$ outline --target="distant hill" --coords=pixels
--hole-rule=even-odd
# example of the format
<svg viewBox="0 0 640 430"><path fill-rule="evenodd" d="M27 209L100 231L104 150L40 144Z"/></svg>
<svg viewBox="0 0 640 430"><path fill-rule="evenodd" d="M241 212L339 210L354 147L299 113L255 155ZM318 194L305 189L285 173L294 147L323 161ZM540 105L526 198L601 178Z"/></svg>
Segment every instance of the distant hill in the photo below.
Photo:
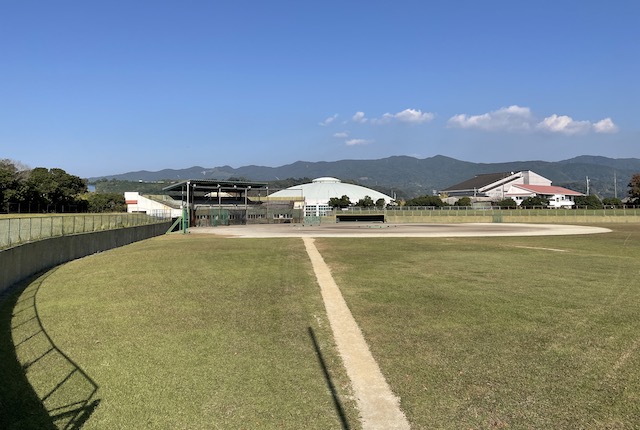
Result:
<svg viewBox="0 0 640 430"><path fill-rule="evenodd" d="M215 179L225 180L232 178L260 181L274 181L289 178L314 178L326 176L337 177L344 181L352 181L387 193L396 192L399 197L411 197L428 194L466 180L478 174L530 170L552 180L554 185L564 186L582 192L586 191L586 177L590 179L590 190L602 198L616 195L621 198L627 195L629 181L632 175L640 172L640 159L635 158L619 159L585 155L557 162L535 161L520 161L500 163L477 163L462 161L440 155L423 159L406 156L396 156L374 160L343 160L332 162L309 162L301 161L278 167L257 166L253 165L236 168L225 166L210 168L196 166L186 169L167 169L155 172L145 171L132 172L101 177L90 178L90 182L105 179L150 182L164 180Z"/></svg>

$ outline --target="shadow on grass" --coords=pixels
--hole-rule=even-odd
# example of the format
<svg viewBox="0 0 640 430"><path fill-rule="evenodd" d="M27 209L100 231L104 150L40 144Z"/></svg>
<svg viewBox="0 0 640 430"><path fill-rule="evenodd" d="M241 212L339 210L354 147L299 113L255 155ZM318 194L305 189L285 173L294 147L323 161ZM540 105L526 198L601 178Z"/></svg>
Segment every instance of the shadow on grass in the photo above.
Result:
<svg viewBox="0 0 640 430"><path fill-rule="evenodd" d="M308 332L313 344L319 363L321 367L328 387L331 393L336 411L340 420L343 430L349 430L350 428L344 409L340 401L338 394L327 367L314 331L312 327L308 327Z"/></svg>
<svg viewBox="0 0 640 430"><path fill-rule="evenodd" d="M38 277L34 277L20 284L5 298L0 297L0 389L0 429L80 429L89 418L100 401L94 398L99 386L72 360L56 345L45 329L38 313L37 302L37 295L42 283L57 269L53 269Z"/></svg>

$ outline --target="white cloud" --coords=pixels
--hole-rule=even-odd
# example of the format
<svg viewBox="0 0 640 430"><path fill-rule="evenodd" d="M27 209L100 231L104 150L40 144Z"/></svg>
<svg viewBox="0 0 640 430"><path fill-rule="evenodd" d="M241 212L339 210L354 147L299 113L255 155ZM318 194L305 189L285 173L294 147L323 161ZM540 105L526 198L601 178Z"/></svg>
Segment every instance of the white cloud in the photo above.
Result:
<svg viewBox="0 0 640 430"><path fill-rule="evenodd" d="M410 109L406 109L398 113L393 116L401 122L418 124L431 121L434 117L434 113L426 112L424 113L420 110Z"/></svg>
<svg viewBox="0 0 640 430"><path fill-rule="evenodd" d="M537 125L537 128L545 131L565 134L569 135L582 134L587 133L592 131L596 133L616 133L618 128L609 117L594 123L589 122L591 121L576 121L568 116L560 116L553 114L545 119Z"/></svg>
<svg viewBox="0 0 640 430"><path fill-rule="evenodd" d="M603 133L614 133L618 131L617 127L609 117L595 123L588 121L578 121L568 116L553 114L538 122L533 115L528 107L511 106L479 115L458 114L448 120L448 127L453 127L469 129L473 128L491 132L504 131L538 131L571 135L581 134L590 132Z"/></svg>
<svg viewBox="0 0 640 430"><path fill-rule="evenodd" d="M338 114L334 114L334 115L327 118L323 121L318 124L321 126L327 126L336 120L338 116Z"/></svg>
<svg viewBox="0 0 640 430"><path fill-rule="evenodd" d="M368 121L368 120L365 116L364 112L359 111L354 114L352 118L352 121L360 123L364 123Z"/></svg>
<svg viewBox="0 0 640 430"><path fill-rule="evenodd" d="M385 113L381 118L377 118L372 120L372 123L381 125L390 123L395 117L395 115L389 113Z"/></svg>
<svg viewBox="0 0 640 430"><path fill-rule="evenodd" d="M334 134L333 137L337 138L341 138L343 139L348 137L348 133L346 132L338 132Z"/></svg>
<svg viewBox="0 0 640 430"><path fill-rule="evenodd" d="M364 139L352 139L345 141L345 143L348 146L362 145L366 145L371 143L371 141Z"/></svg>
<svg viewBox="0 0 640 430"><path fill-rule="evenodd" d="M513 105L508 107L480 115L473 115L471 116L464 114L455 115L448 120L448 127L471 128L476 128L487 131L496 131L500 130L517 131L519 130L524 131L531 129L532 115L529 108Z"/></svg>
<svg viewBox="0 0 640 430"><path fill-rule="evenodd" d="M429 112L424 112L424 114L421 110L411 109L406 109L402 111L395 114L387 113L383 114L381 118L373 119L371 122L375 124L381 124L379 125L387 124L395 120L405 123L415 124L419 124L423 123L428 122L434 119L435 115Z"/></svg>
<svg viewBox="0 0 640 430"><path fill-rule="evenodd" d="M568 116L560 116L553 114L537 124L536 128L553 133L560 133L570 135L585 133L589 131L591 127L591 123L588 121L576 121Z"/></svg>
<svg viewBox="0 0 640 430"><path fill-rule="evenodd" d="M599 121L594 124L593 123L593 128L596 133L616 133L618 130L617 124L616 126L611 119L612 118L606 118L604 119Z"/></svg>

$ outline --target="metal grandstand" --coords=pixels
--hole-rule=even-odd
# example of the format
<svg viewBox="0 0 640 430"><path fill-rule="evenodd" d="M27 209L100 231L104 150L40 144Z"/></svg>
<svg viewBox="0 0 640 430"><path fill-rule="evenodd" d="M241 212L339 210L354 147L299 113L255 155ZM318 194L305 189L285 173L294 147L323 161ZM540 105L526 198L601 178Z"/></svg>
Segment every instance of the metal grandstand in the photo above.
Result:
<svg viewBox="0 0 640 430"><path fill-rule="evenodd" d="M211 226L237 224L280 223L293 223L301 221L303 214L302 207L291 199L282 200L270 197L270 191L267 183L251 181L226 181L200 179L184 181L167 186L162 190L173 200L179 202L184 209L183 218L188 220L186 227L191 226Z"/></svg>

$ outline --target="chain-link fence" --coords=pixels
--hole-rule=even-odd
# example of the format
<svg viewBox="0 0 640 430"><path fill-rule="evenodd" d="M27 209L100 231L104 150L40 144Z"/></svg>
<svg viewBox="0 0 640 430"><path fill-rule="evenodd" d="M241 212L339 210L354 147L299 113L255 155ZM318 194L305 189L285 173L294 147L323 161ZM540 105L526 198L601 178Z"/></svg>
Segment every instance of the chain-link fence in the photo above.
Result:
<svg viewBox="0 0 640 430"><path fill-rule="evenodd" d="M531 208L510 208L512 209L491 207L487 208L461 207L452 206L440 207L392 206L383 209L379 208L369 208L351 207L343 213L384 214L382 213L405 216L465 216L488 215L496 214L503 215L528 217L531 216L556 216L560 217L565 216L569 217L574 216L608 216L606 217L640 216L640 207L634 206L626 206L618 208L589 209L581 207L570 209L556 209L543 207ZM341 211L333 211L337 214Z"/></svg>
<svg viewBox="0 0 640 430"><path fill-rule="evenodd" d="M0 249L10 247L21 243L66 235L91 232L137 226L168 221L168 215L161 214L154 216L142 214L110 213L108 214L93 214L23 217L0 217Z"/></svg>

